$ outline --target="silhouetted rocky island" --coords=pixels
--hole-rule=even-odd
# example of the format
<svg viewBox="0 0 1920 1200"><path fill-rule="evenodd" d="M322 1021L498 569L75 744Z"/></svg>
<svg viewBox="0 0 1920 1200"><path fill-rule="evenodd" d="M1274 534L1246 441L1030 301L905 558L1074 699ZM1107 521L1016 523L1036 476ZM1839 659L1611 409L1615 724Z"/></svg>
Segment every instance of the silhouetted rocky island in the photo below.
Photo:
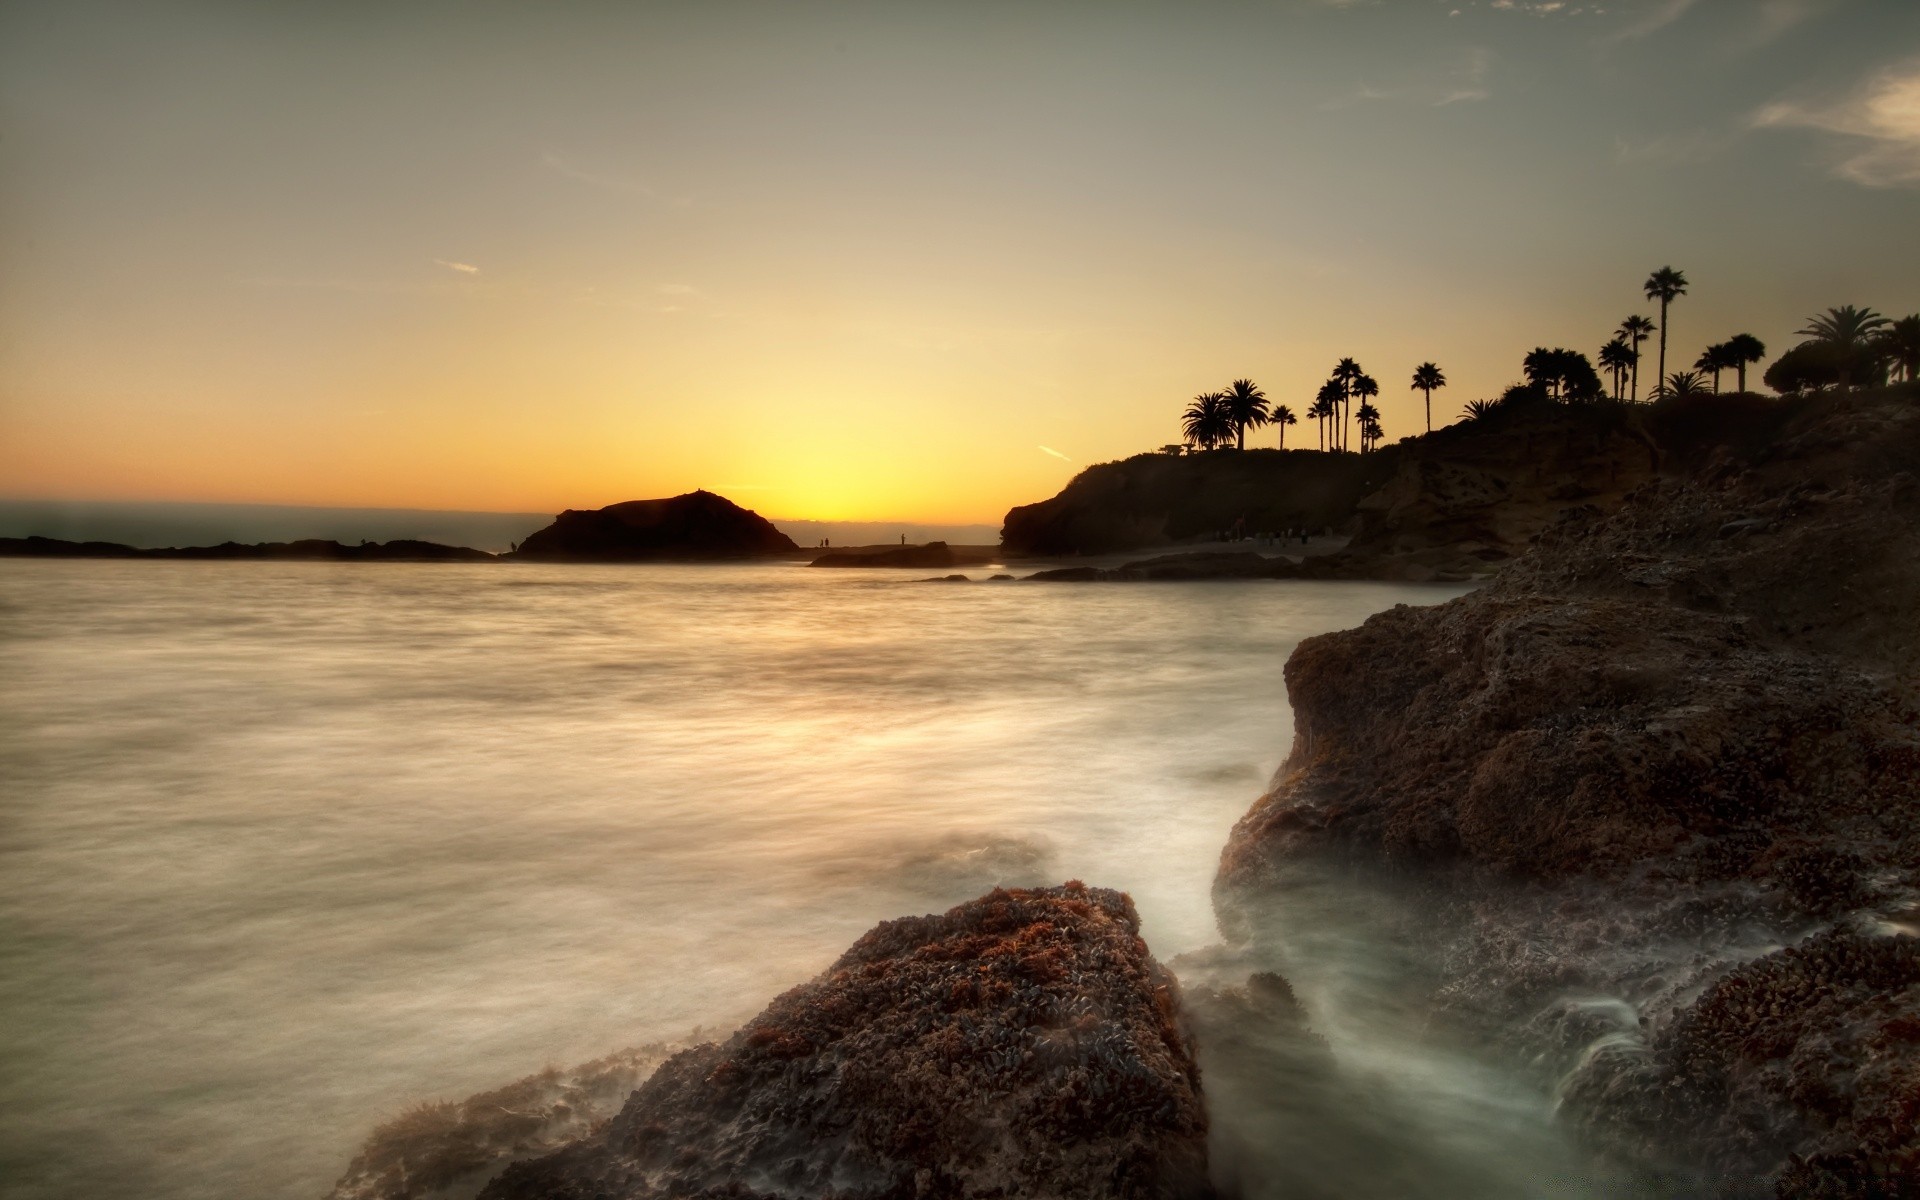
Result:
<svg viewBox="0 0 1920 1200"><path fill-rule="evenodd" d="M1564 1098L1560 1113L1618 1155L1691 1173L1701 1195L1854 1197L1915 1195L1920 1181L1920 779L1920 482L1920 408L1909 393L1784 402L1767 440L1716 448L1695 470L1643 483L1614 515L1575 509L1483 590L1434 608L1395 607L1350 630L1304 641L1285 667L1296 724L1292 754L1226 846L1214 894L1225 929L1285 956L1284 911L1337 873L1384 868L1408 895L1396 941L1434 948L1433 1009L1506 1044Z"/></svg>
<svg viewBox="0 0 1920 1200"><path fill-rule="evenodd" d="M34 536L25 538L0 538L0 556L50 558L156 559L179 560L276 560L366 562L467 562L492 561L497 557L484 551L416 540L398 539L384 543L365 542L352 546L330 540L308 539L286 542L245 544L229 542L203 547L140 548L109 542L76 542Z"/></svg>
<svg viewBox="0 0 1920 1200"><path fill-rule="evenodd" d="M728 560L798 554L798 546L763 517L713 493L701 490L669 498L628 501L596 510L566 510L553 523L530 536L504 558L546 561L586 561L615 562Z"/></svg>

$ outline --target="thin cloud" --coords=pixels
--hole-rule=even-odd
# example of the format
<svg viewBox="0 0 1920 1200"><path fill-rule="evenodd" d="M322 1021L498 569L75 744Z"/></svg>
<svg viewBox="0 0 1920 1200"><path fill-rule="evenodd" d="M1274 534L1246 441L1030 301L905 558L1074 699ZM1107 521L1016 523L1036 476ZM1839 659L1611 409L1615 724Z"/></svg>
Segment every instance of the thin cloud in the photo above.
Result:
<svg viewBox="0 0 1920 1200"><path fill-rule="evenodd" d="M1045 453L1056 458L1069 462L1075 461L1066 455L1050 447L1043 445L1039 445L1038 448Z"/></svg>
<svg viewBox="0 0 1920 1200"><path fill-rule="evenodd" d="M1467 61L1460 84L1433 102L1436 107L1465 102L1482 101L1490 98L1491 92L1487 82L1492 63L1492 54L1487 48L1476 47L1468 51Z"/></svg>
<svg viewBox="0 0 1920 1200"><path fill-rule="evenodd" d="M1835 103L1821 105L1792 100L1780 100L1758 110L1750 121L1755 128L1806 128L1842 138L1841 153L1831 169L1839 177L1866 187L1920 187L1920 60L1912 60L1880 71L1851 95Z"/></svg>
<svg viewBox="0 0 1920 1200"><path fill-rule="evenodd" d="M1697 0L1661 0L1652 10L1631 24L1605 39L1609 44L1641 39L1652 35L1680 20L1695 4Z"/></svg>
<svg viewBox="0 0 1920 1200"><path fill-rule="evenodd" d="M434 258L433 262L454 271L468 275L476 275L480 273L481 268L476 265L464 262Z"/></svg>
<svg viewBox="0 0 1920 1200"><path fill-rule="evenodd" d="M542 154L542 162L546 167L567 178L606 190L639 197L676 206L685 206L692 203L692 197L668 195L641 181L615 177L580 168L559 152L548 151Z"/></svg>

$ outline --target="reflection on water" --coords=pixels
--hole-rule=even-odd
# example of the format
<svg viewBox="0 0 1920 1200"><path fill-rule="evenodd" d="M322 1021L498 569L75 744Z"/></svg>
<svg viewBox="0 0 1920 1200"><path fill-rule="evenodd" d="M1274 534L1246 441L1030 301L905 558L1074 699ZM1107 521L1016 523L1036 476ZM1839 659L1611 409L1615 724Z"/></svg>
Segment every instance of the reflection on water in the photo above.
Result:
<svg viewBox="0 0 1920 1200"><path fill-rule="evenodd" d="M1449 590L1373 584L919 585L897 574L812 572L794 566L636 568L0 561L0 1191L11 1197L310 1197L325 1191L374 1122L426 1097L458 1098L556 1063L739 1020L827 963L878 919L950 906L995 884L1080 878L1133 892L1156 953L1167 959L1215 939L1207 890L1220 845L1290 740L1281 666L1295 642L1396 602L1433 603Z"/></svg>

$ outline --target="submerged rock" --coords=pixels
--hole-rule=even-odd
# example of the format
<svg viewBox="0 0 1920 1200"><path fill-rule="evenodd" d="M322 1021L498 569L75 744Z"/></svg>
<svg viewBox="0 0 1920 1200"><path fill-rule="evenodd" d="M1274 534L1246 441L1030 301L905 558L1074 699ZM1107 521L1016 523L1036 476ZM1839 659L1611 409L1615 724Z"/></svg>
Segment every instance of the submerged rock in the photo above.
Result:
<svg viewBox="0 0 1920 1200"><path fill-rule="evenodd" d="M1430 894L1403 936L1435 944L1440 1006L1495 1030L1517 1030L1574 1118L1610 1149L1695 1170L1724 1194L1875 1196L1920 1193L1920 979L1909 913L1920 894L1920 625L1912 614L1920 573L1920 406L1883 396L1835 401L1799 413L1769 445L1719 453L1687 477L1643 484L1616 514L1570 512L1483 590L1433 609L1393 608L1354 630L1304 641L1285 669L1296 720L1295 743L1272 788L1238 824L1223 855L1215 898L1224 923L1244 936L1285 938L1273 904L1312 863L1383 863Z"/></svg>
<svg viewBox="0 0 1920 1200"><path fill-rule="evenodd" d="M721 1196L837 1197L1179 1197L1206 1193L1205 1120L1191 1047L1179 1024L1178 983L1148 955L1131 901L1123 893L1071 884L1057 888L993 892L941 915L887 921L867 934L821 976L783 995L725 1042L691 1049L668 1060L603 1131L552 1155L511 1166L482 1193L491 1200Z"/></svg>

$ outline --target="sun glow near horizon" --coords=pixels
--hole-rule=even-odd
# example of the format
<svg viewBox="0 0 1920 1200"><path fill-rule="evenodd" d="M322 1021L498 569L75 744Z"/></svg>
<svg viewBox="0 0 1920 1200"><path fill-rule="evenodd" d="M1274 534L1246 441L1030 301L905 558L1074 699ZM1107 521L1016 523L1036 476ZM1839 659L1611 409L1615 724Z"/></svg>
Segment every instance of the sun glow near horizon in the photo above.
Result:
<svg viewBox="0 0 1920 1200"><path fill-rule="evenodd" d="M0 9L0 166L12 181L0 251L0 491L15 496L548 511L707 488L781 518L997 523L1009 507L1051 495L1079 468L1174 442L1187 399L1245 376L1301 414L1333 361L1352 355L1379 380L1389 442L1422 427L1412 367L1438 361L1451 383L1433 399L1436 421L1514 381L1530 347L1566 345L1591 355L1641 299L1645 271L1671 260L1695 282L1674 313L1675 358L1746 329L1780 351L1809 311L1847 301L1901 313L1920 308L1911 207L1920 154L1905 121L1866 120L1920 76L1899 49L1920 47L1920 10L1889 0L1854 0L1782 15L1628 1L1609 14L1479 4L1104 11L1062 2L1014 11L554 6L537 16L510 9L174 10L93 1Z"/></svg>

